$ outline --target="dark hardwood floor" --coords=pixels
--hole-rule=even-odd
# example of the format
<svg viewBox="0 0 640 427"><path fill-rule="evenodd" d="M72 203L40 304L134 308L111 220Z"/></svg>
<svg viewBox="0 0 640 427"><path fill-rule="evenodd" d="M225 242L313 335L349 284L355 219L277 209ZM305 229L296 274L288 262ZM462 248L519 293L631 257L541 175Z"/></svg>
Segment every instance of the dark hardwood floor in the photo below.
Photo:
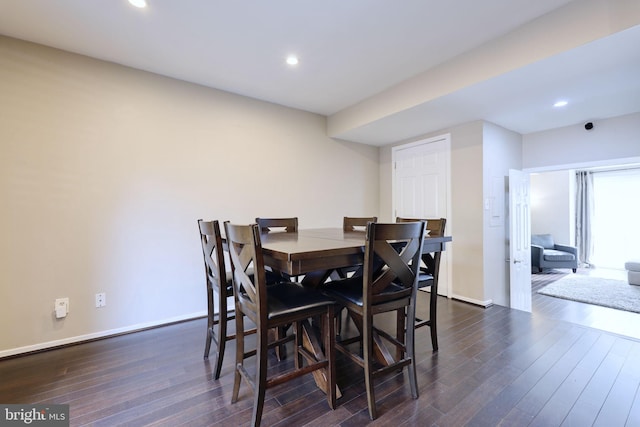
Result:
<svg viewBox="0 0 640 427"><path fill-rule="evenodd" d="M477 426L590 426L640 426L640 341L548 316L541 311L531 314L497 306L484 309L457 301L439 298L439 324L440 352L432 353L428 327L417 332L417 363L420 398L411 399L405 371L385 378L376 385L379 419L369 421L362 371L340 357L338 382L343 394L335 411L330 410L323 395L315 386L311 377L298 379L267 391L263 425L296 426ZM64 403L70 405L71 425L115 426L120 425L139 426L148 425L179 426L247 425L251 414L252 402L247 384L243 384L239 402L230 405L234 344L227 350L221 378L216 381L211 380L212 361L202 360L206 325L204 318L192 321L69 347L0 361L0 403ZM426 307L427 293L420 292L420 308ZM281 367L273 356L269 364L274 371Z"/></svg>

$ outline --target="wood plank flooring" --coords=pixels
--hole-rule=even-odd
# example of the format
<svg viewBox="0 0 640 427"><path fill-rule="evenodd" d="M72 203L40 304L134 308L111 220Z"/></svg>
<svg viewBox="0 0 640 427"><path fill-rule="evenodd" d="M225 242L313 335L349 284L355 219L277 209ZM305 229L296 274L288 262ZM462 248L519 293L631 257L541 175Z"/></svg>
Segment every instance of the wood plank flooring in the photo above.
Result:
<svg viewBox="0 0 640 427"><path fill-rule="evenodd" d="M537 294L538 290L550 283L572 273L568 269L560 270L551 269L540 273L532 274L532 314L538 315L591 327L638 339L640 339L640 314L599 306L583 303ZM626 271L598 269L578 269L578 274L622 280L627 281Z"/></svg>
<svg viewBox="0 0 640 427"><path fill-rule="evenodd" d="M411 400L406 371L384 378L376 385L379 419L369 421L362 371L346 359L340 358L338 381L343 393L336 410L330 410L323 395L315 386L311 377L298 379L267 391L263 421L265 426L497 426L640 426L640 341L549 316L541 308L531 314L496 306L485 309L440 297L439 304L440 352L432 353L428 327L417 332L417 364L420 398ZM221 379L211 381L212 361L202 360L206 323L203 318L192 321L50 351L0 361L0 403L65 403L70 405L71 425L114 426L118 425L137 426L243 426L249 423L252 405L248 386L243 383L238 403L230 404L233 376L234 344L227 349ZM427 293L420 292L420 311L427 307ZM277 370L283 367L272 356L269 369ZM552 314L563 309L547 308Z"/></svg>

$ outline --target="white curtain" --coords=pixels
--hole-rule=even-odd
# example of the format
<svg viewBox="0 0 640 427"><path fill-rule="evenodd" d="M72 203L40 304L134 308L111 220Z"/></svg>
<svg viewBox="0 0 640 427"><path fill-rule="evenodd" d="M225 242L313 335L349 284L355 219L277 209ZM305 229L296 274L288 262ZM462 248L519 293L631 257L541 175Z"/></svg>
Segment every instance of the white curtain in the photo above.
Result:
<svg viewBox="0 0 640 427"><path fill-rule="evenodd" d="M594 212L593 181L593 173L588 171L576 171L576 219L575 223L576 227L576 245L578 249L579 260L582 265L587 266L591 265L591 258L593 251L592 228L592 223Z"/></svg>

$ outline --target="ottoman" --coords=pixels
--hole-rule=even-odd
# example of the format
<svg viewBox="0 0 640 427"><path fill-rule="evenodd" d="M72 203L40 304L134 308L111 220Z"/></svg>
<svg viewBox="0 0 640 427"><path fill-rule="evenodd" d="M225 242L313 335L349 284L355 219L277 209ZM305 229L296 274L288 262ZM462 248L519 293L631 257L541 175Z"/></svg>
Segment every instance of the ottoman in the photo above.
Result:
<svg viewBox="0 0 640 427"><path fill-rule="evenodd" d="M628 272L628 281L630 285L640 285L640 260L632 260L634 261L629 261L625 263L625 268Z"/></svg>

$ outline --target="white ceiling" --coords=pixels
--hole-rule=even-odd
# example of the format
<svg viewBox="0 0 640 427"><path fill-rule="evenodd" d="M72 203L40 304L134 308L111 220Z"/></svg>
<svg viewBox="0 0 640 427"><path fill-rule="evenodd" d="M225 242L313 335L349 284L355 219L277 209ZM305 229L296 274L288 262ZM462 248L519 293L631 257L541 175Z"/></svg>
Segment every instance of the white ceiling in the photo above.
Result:
<svg viewBox="0 0 640 427"><path fill-rule="evenodd" d="M399 0L281 0L259 1L204 0L147 0L149 7L141 10L131 7L126 0L0 0L0 34L26 40L235 93L329 116L507 33L540 16L565 5L570 0ZM345 139L378 145L482 118L522 134L640 111L640 25L628 30L510 72L371 123L340 136ZM572 103L561 111L551 109L549 103L563 96ZM284 63L287 54L298 54L301 63L294 69Z"/></svg>

